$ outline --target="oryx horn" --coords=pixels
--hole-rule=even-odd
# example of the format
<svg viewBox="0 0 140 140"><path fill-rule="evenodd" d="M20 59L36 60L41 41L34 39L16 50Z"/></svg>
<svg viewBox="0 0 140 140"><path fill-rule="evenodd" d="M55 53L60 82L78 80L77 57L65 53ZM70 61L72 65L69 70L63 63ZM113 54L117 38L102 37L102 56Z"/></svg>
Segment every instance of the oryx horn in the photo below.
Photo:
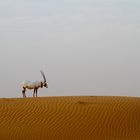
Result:
<svg viewBox="0 0 140 140"><path fill-rule="evenodd" d="M40 71L42 76L43 76L44 82L46 82L46 78L44 73L41 69Z"/></svg>

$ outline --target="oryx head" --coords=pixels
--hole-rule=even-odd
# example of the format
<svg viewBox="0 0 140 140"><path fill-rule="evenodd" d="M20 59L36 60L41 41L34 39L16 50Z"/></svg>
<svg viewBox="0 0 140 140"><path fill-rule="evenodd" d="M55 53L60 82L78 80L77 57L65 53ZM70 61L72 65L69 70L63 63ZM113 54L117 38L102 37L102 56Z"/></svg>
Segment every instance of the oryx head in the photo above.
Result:
<svg viewBox="0 0 140 140"><path fill-rule="evenodd" d="M44 87L48 88L48 83L47 83L45 75L43 71L41 70L40 69L41 75L42 75L44 80L43 85Z"/></svg>

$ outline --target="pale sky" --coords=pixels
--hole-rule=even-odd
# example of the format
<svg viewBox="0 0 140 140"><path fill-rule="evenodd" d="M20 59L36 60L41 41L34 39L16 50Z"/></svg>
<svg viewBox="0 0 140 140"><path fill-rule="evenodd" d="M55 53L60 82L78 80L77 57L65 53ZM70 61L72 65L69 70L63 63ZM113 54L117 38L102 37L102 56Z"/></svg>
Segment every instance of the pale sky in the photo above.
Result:
<svg viewBox="0 0 140 140"><path fill-rule="evenodd" d="M40 96L54 96L87 95L94 95L131 96L140 96L140 0L58 0L29 0L31 1L23 0L0 0L0 64L1 68L0 73L0 98L22 97L20 83L25 80L33 81L42 80L40 72L41 68L45 72L49 85L49 89L39 89L38 94ZM32 91L28 91L26 96L32 96Z"/></svg>

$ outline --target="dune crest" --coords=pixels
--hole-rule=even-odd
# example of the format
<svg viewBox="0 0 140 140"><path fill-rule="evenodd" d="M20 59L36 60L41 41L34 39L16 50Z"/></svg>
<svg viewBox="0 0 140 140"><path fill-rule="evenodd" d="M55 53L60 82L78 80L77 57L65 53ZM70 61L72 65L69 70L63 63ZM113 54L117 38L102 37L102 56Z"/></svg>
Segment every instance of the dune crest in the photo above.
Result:
<svg viewBox="0 0 140 140"><path fill-rule="evenodd" d="M0 140L140 140L140 98L128 97L115 97L107 96L109 97L97 96L78 96L76 97L73 96L69 97L49 97L18 99L0 99Z"/></svg>

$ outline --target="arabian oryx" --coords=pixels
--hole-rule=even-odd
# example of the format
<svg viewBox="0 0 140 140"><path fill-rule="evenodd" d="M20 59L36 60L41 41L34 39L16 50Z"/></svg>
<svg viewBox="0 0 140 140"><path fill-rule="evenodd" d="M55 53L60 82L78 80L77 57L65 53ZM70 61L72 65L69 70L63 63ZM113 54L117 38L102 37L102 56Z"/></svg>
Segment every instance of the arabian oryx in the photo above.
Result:
<svg viewBox="0 0 140 140"><path fill-rule="evenodd" d="M25 92L27 88L28 89L30 90L33 89L34 90L33 93L33 97L35 97L36 96L37 98L37 94L38 88L43 88L44 87L48 88L48 83L47 83L45 75L43 71L40 71L42 76L43 76L44 81L37 81L33 82L27 81L22 82L22 86L23 90L22 91L23 97L27 97L26 96Z"/></svg>

